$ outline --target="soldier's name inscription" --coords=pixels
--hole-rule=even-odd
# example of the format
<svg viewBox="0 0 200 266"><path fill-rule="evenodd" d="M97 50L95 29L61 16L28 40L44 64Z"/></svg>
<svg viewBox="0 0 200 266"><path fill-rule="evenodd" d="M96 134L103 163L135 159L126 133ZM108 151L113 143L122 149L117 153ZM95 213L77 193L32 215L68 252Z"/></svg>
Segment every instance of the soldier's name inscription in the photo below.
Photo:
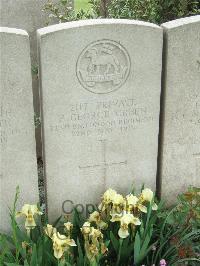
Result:
<svg viewBox="0 0 200 266"><path fill-rule="evenodd" d="M125 98L121 99L115 99L110 101L88 102L77 102L70 105L68 110L64 113L58 115L58 123L50 125L50 130L55 133L64 131L69 132L73 136L88 136L97 135L100 137L112 133L116 131L122 133L126 133L130 131L130 130L134 130L146 123L150 123L154 122L154 115L153 117L154 110L148 104L148 106L143 103L138 103L136 99L130 98Z"/></svg>

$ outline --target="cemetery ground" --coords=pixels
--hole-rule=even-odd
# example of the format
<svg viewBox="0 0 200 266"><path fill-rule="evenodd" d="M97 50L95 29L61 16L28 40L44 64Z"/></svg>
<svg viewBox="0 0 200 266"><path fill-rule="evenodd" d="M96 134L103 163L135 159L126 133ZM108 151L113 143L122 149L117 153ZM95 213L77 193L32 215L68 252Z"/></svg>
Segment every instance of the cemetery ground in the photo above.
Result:
<svg viewBox="0 0 200 266"><path fill-rule="evenodd" d="M57 219L54 224L48 224L39 207L36 205L25 204L19 212L16 208L20 195L18 187L13 206L10 210L10 216L12 228L12 232L11 236L0 234L1 251L0 260L1 265L15 265L46 266L53 265L57 266L82 265L94 266L101 265L122 265L126 266L131 265L141 266L142 265L151 266L155 265L164 266L190 265L195 266L199 265L200 259L199 231L200 221L199 217L200 207L200 189L191 188L186 192L180 195L177 203L173 208L167 209L163 206L163 203L156 200L151 190L143 187L140 193L137 195L133 192L124 197L116 192L115 190L109 189L105 192L99 205L95 210L88 205L85 211L83 205L76 206L69 211L63 207L63 215ZM83 212L87 211L88 219L84 218ZM19 217L22 217L22 221L19 226Z"/></svg>

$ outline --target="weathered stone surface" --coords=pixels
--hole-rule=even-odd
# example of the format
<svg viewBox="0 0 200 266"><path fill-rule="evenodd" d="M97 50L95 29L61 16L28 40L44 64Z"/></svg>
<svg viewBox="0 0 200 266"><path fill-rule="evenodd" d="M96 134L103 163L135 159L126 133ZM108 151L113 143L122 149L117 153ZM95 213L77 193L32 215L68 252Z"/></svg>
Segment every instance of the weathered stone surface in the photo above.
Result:
<svg viewBox="0 0 200 266"><path fill-rule="evenodd" d="M37 51L36 30L45 26L49 20L47 13L41 12L47 2L48 4L48 0L0 0L0 22L1 26L22 29L27 31L30 37L31 56L32 66L37 69L38 64L37 55ZM35 112L39 115L40 106L39 102L39 98L38 79L36 73L33 77L33 92ZM38 145L37 146L37 153L39 157L42 154L40 142L40 127L36 129L36 136ZM52 0L52 3L56 3L60 0ZM73 2L71 0L72 4L73 6Z"/></svg>
<svg viewBox="0 0 200 266"><path fill-rule="evenodd" d="M36 31L37 29L45 26L48 20L48 16L42 12L42 10L47 0L1 0L0 7L0 18L1 26L5 27L9 27L26 30L30 37L30 48L32 65L35 69L38 66L37 53ZM33 85L33 92L35 112L39 115L40 106L39 103L39 97L38 80L37 75L33 75L32 83ZM36 138L40 144L40 127L36 131ZM41 149L41 145L37 145L37 151L39 157L42 153Z"/></svg>
<svg viewBox="0 0 200 266"><path fill-rule="evenodd" d="M165 39L166 43L165 48L165 78L164 76L165 103L163 127L163 140L162 163L161 173L162 181L162 194L169 202L173 202L177 194L185 190L190 185L200 186L200 16L181 19L166 23L162 25L165 32Z"/></svg>
<svg viewBox="0 0 200 266"><path fill-rule="evenodd" d="M20 198L18 206L20 208L25 203L38 203L38 197L37 172L36 160L35 143L33 117L33 104L31 84L31 73L30 54L28 34L24 31L15 29L2 27L0 30L0 44L1 50L0 59L1 63L0 86L0 145L0 231L9 231L10 227L9 216L9 211L8 207L12 206L14 199L16 188L19 184L20 190Z"/></svg>
<svg viewBox="0 0 200 266"><path fill-rule="evenodd" d="M158 128L161 79L162 28L152 24L134 21L122 20L93 20L89 21L73 22L48 27L38 30L40 58L41 90L43 111L45 167L47 183L48 208L51 221L62 212L62 203L66 200L71 200L74 204L81 203L97 203L106 188L111 187L121 192L129 192L133 184L139 187L144 183L154 189L156 181ZM66 204L65 210L70 210L70 203Z"/></svg>

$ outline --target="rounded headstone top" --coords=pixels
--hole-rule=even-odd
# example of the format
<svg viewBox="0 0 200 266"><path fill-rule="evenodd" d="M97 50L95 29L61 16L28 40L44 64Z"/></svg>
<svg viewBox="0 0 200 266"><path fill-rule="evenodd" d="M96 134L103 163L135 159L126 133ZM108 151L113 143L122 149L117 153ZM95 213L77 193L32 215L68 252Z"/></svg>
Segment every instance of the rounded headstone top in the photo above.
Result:
<svg viewBox="0 0 200 266"><path fill-rule="evenodd" d="M187 17L178 19L164 23L161 26L164 28L170 29L186 25L188 24L200 22L200 15L196 15L196 16Z"/></svg>
<svg viewBox="0 0 200 266"><path fill-rule="evenodd" d="M135 20L121 19L91 19L89 20L85 20L75 21L57 24L42 28L37 30L38 34L41 35L45 35L50 33L59 31L72 28L76 28L85 26L102 25L132 25L149 27L157 29L161 29L160 27L155 24L147 22L139 21Z"/></svg>
<svg viewBox="0 0 200 266"><path fill-rule="evenodd" d="M14 28L6 27L0 27L0 33L8 33L20 35L28 36L28 33L24 30Z"/></svg>

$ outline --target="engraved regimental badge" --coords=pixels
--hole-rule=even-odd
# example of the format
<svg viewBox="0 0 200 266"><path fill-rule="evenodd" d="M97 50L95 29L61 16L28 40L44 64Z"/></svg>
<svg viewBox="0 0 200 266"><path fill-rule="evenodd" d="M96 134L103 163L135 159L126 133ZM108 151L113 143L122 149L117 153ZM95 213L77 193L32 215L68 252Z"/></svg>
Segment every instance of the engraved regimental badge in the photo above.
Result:
<svg viewBox="0 0 200 266"><path fill-rule="evenodd" d="M124 47L120 44L114 41L108 40L100 40L90 44L84 49L78 58L76 70L78 79L82 86L87 90L93 93L100 94L104 94L109 93L116 90L122 86L126 80L129 74L130 68L130 59L128 54Z"/></svg>

